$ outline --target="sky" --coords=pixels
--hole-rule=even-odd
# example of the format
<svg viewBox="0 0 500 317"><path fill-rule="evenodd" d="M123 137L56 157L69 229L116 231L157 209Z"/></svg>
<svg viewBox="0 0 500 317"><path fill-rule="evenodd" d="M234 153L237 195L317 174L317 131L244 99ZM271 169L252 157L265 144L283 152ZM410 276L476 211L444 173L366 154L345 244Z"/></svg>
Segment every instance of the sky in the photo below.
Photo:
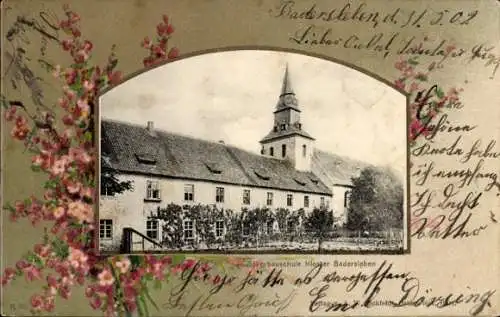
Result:
<svg viewBox="0 0 500 317"><path fill-rule="evenodd" d="M153 120L155 128L208 140L225 142L256 153L260 152L259 141L272 129L273 115L281 89L285 68L288 63L290 79L301 109L301 120L303 129L316 139L315 147L321 150L384 166L389 165L402 176L406 170L406 100L404 95L390 87L358 71L330 61L293 53L249 50L211 53L188 58L169 63L131 78L100 97L101 117L145 125Z"/></svg>

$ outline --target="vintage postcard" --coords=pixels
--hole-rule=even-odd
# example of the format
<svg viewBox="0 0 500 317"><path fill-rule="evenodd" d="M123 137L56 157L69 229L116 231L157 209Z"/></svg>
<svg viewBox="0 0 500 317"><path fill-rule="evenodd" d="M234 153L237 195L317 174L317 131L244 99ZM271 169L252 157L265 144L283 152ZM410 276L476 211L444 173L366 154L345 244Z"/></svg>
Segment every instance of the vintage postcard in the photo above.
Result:
<svg viewBox="0 0 500 317"><path fill-rule="evenodd" d="M1 235L2 316L413 316L498 316L500 312L500 237L499 233L500 207L500 107L500 2L492 0L313 1L285 0L168 0L10 1L2 2Z"/></svg>

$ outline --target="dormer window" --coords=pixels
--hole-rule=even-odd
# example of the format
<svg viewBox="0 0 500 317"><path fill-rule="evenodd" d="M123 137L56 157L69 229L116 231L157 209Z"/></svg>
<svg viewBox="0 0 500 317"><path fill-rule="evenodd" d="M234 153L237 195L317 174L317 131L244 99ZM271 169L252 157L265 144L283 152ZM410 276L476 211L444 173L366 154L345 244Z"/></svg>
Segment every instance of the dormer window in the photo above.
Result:
<svg viewBox="0 0 500 317"><path fill-rule="evenodd" d="M300 185L303 186L307 185L306 184L306 182L297 177L294 177L295 182Z"/></svg>
<svg viewBox="0 0 500 317"><path fill-rule="evenodd" d="M156 164L157 161L155 155L150 154L146 154L136 153L135 155L138 162L144 164L152 165Z"/></svg>
<svg viewBox="0 0 500 317"><path fill-rule="evenodd" d="M208 168L211 173L217 174L221 174L222 172L222 170L219 164L211 162L205 162L206 167Z"/></svg>
<svg viewBox="0 0 500 317"><path fill-rule="evenodd" d="M280 130L283 131L286 129L286 124L281 124L280 126Z"/></svg>
<svg viewBox="0 0 500 317"><path fill-rule="evenodd" d="M313 176L310 176L311 181L315 184L317 185L319 182L319 180Z"/></svg>
<svg viewBox="0 0 500 317"><path fill-rule="evenodd" d="M266 171L262 169L258 168L256 168L255 167L254 172L260 179L267 180L271 179L270 178L270 177Z"/></svg>

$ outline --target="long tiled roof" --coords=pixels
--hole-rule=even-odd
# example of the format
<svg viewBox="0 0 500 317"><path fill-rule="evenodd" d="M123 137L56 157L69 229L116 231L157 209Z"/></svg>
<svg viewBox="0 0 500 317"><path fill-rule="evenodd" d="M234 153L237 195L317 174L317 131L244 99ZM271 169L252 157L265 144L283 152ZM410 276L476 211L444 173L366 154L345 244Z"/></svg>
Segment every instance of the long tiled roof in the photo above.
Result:
<svg viewBox="0 0 500 317"><path fill-rule="evenodd" d="M323 182L329 186L339 185L342 186L352 186L352 177L357 177L363 168L370 166L370 164L327 152L315 149L312 160L312 165L311 169Z"/></svg>
<svg viewBox="0 0 500 317"><path fill-rule="evenodd" d="M153 136L145 127L122 122L107 120L101 120L101 148L109 158L110 164L116 169L122 172L145 174L176 178L201 180L249 186L331 195L331 191L313 172L303 172L295 170L289 162L252 153L229 145L197 139L155 129Z"/></svg>

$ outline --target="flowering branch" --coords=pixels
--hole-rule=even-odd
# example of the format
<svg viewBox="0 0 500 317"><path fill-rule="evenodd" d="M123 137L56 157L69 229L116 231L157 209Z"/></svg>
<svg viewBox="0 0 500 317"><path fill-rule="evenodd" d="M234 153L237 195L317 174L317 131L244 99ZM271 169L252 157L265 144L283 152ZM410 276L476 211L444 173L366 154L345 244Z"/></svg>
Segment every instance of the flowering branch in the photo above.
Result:
<svg viewBox="0 0 500 317"><path fill-rule="evenodd" d="M451 88L445 93L443 89L438 85L434 85L427 89L423 89L427 84L430 72L435 69L433 65L422 71L417 71L418 61L415 57L407 59L402 59L395 63L395 68L401 72L400 77L394 81L395 86L400 89L405 90L410 99L410 113L409 140L410 146L414 146L418 137L423 136L428 136L433 130L432 121L443 108L450 108L457 104L459 100L459 95L464 89ZM447 52L451 52L456 48L453 46L447 47Z"/></svg>
<svg viewBox="0 0 500 317"><path fill-rule="evenodd" d="M162 282L170 272L167 268L173 262L170 256L118 256L105 259L96 254L94 212L96 176L95 165L97 155L95 143L93 118L99 92L111 85L117 84L121 79L121 72L115 70L118 63L113 46L106 65L99 67L90 63L94 46L91 41L83 38L79 26L80 16L64 5L65 18L59 22L59 28L69 37L57 42L72 58L72 64L66 67L48 65L48 69L63 84L63 93L56 103L65 113L60 119L47 112L32 114L22 102L1 98L6 121L15 123L10 133L13 138L24 142L27 149L33 154L31 167L33 171L46 173L48 179L43 183L44 193L42 198L32 197L5 206L13 221L26 216L35 225L44 220L52 224L50 230L46 230L42 243L37 244L12 268L7 268L2 276L2 286L24 275L27 281L46 279L46 284L41 293L34 294L31 299L33 313L53 311L57 294L64 299L70 298L73 285L85 286L91 307L102 310L108 316L129 314L137 310L142 314L147 313L149 303L153 304L147 286L149 281ZM150 60L154 63L176 57L179 51L174 48L165 55L166 45L174 28L165 16L157 28L159 37L157 45L150 44Z"/></svg>

